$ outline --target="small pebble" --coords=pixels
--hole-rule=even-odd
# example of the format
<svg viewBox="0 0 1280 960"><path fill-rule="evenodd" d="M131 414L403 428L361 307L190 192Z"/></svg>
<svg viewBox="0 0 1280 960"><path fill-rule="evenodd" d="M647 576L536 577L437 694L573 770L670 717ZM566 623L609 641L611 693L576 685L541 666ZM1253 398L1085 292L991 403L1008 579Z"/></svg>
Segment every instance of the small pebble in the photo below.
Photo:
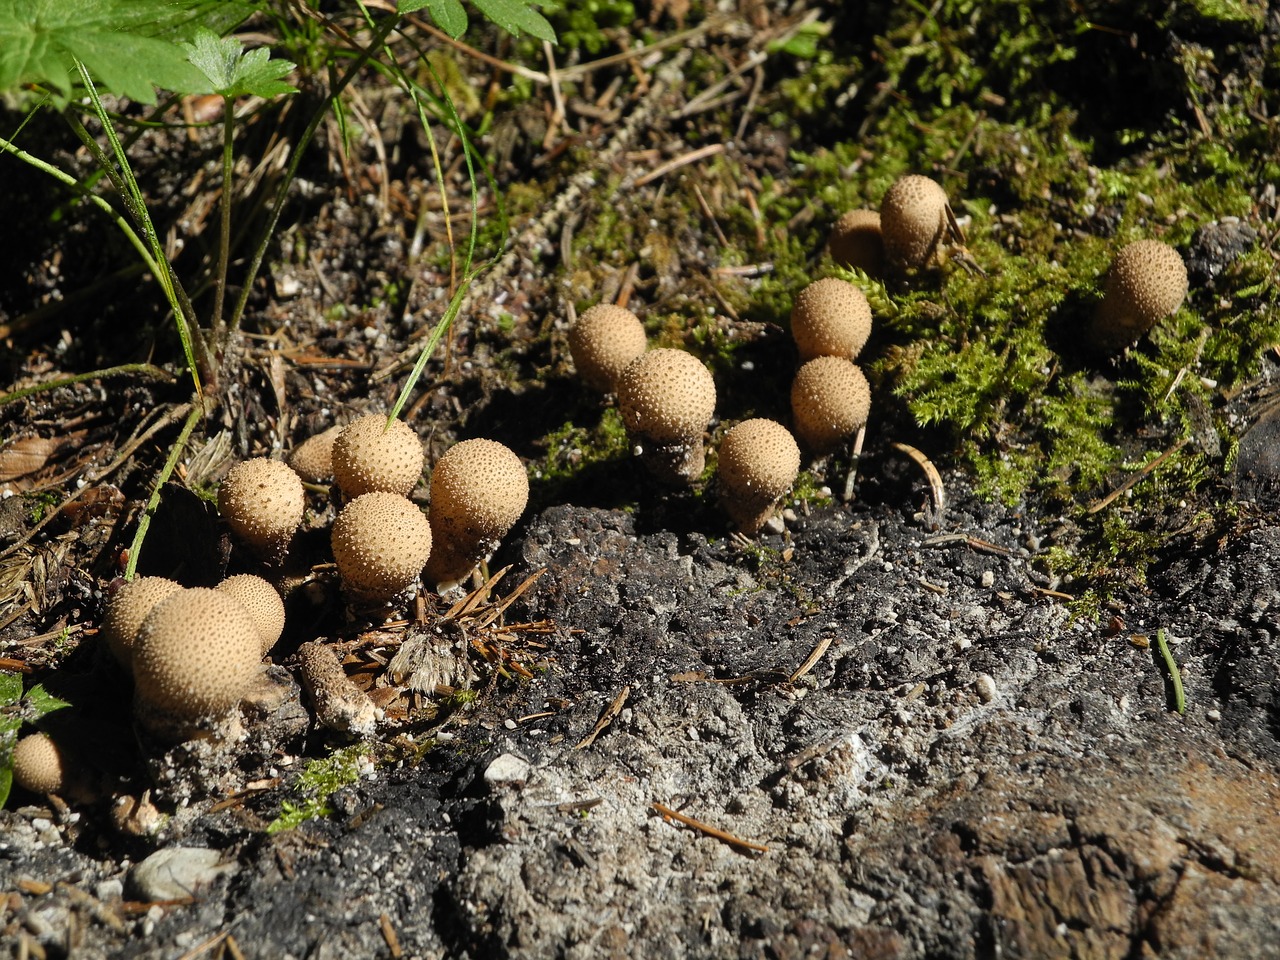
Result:
<svg viewBox="0 0 1280 960"><path fill-rule="evenodd" d="M990 675L985 673L979 673L974 680L974 686L980 700L984 703L990 703L996 699L998 692L996 683Z"/></svg>
<svg viewBox="0 0 1280 960"><path fill-rule="evenodd" d="M994 585L995 579L994 571L988 570L984 570L981 575L980 580L981 586L984 588L990 588Z"/></svg>

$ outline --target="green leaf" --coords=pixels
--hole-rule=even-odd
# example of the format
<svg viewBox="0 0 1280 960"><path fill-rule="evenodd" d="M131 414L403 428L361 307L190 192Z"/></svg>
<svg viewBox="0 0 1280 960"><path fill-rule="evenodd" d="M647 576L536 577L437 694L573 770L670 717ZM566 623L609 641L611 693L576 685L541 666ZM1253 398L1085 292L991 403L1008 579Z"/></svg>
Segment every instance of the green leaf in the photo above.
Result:
<svg viewBox="0 0 1280 960"><path fill-rule="evenodd" d="M434 22L443 30L452 37L456 39L460 37L465 33L468 26L468 19L465 9L459 0L423 0L429 11Z"/></svg>
<svg viewBox="0 0 1280 960"><path fill-rule="evenodd" d="M207 82L187 60L183 49L174 40L188 38L197 27L227 29L252 11L251 5L233 0L101 0L0 0L0 93L10 92L30 83L51 87L58 105L65 105L76 86L72 63L78 59L85 64L107 92L154 104L156 86L182 93L208 92Z"/></svg>
<svg viewBox="0 0 1280 960"><path fill-rule="evenodd" d="M16 703L21 699L23 691L23 680L21 674L13 672L0 672L0 709Z"/></svg>
<svg viewBox="0 0 1280 960"><path fill-rule="evenodd" d="M25 699L27 709L23 712L29 720L35 721L51 713L71 706L71 704L51 694L40 684L36 684L27 693Z"/></svg>
<svg viewBox="0 0 1280 960"><path fill-rule="evenodd" d="M539 39L552 43L556 43L556 35L550 23L531 6L530 0L473 0L475 7L488 19L501 28L514 35L518 36L523 31Z"/></svg>
<svg viewBox="0 0 1280 960"><path fill-rule="evenodd" d="M270 51L264 47L245 52L242 41L235 37L222 37L203 27L197 30L193 42L182 44L190 61L204 76L212 86L214 92L228 99L244 96L256 96L268 99L297 92L297 88L281 80L296 67L291 61L270 59Z"/></svg>

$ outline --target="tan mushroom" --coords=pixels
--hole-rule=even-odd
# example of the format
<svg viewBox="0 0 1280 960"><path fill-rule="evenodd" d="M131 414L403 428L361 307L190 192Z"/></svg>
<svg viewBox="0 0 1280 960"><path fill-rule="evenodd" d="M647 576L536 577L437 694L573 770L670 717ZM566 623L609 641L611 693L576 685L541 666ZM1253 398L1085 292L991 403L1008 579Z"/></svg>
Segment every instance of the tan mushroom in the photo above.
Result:
<svg viewBox="0 0 1280 960"><path fill-rule="evenodd" d="M261 641L261 652L265 655L279 640L285 624L285 607L279 593L271 583L261 577L250 574L240 574L228 578L217 584L216 589L236 599L248 610L258 628Z"/></svg>
<svg viewBox="0 0 1280 960"><path fill-rule="evenodd" d="M881 227L885 252L890 265L897 269L920 269L930 264L940 242L949 232L950 217L948 198L942 187L931 179L918 175L907 175L895 181L883 197L880 209Z"/></svg>
<svg viewBox="0 0 1280 960"><path fill-rule="evenodd" d="M398 419L388 424L386 415L371 414L355 420L341 431L334 442L332 453L332 464L335 480L345 497L350 500L372 491L384 491L408 497L421 477L424 462L424 453L421 441L411 427Z"/></svg>
<svg viewBox="0 0 1280 960"><path fill-rule="evenodd" d="M870 387L862 371L848 359L837 357L818 357L804 364L797 373L792 385L791 400L796 435L804 445L817 453L827 453L852 436L865 425L870 410Z"/></svg>
<svg viewBox="0 0 1280 960"><path fill-rule="evenodd" d="M438 584L458 581L467 576L477 563L492 553L519 518L527 505L529 486L526 468L515 453L501 443L486 439L472 439L453 445L435 465L431 477L431 501L429 514L433 546L426 570L427 580Z"/></svg>
<svg viewBox="0 0 1280 960"><path fill-rule="evenodd" d="M777 503L789 490L797 477L800 465L800 451L792 435L784 426L771 420L759 418L740 422L725 434L718 449L718 473L721 504L739 529L749 535L756 533L772 515Z"/></svg>
<svg viewBox="0 0 1280 960"><path fill-rule="evenodd" d="M343 428L339 426L332 426L308 438L295 447L287 459L287 464L306 482L319 484L331 482L333 478L333 448L337 437Z"/></svg>
<svg viewBox="0 0 1280 960"><path fill-rule="evenodd" d="M302 520L305 498L302 482L297 473L281 461L264 458L257 458L234 464L219 489L218 499L219 509L231 528L233 535L256 555L271 563L277 563L284 558L292 538Z"/></svg>
<svg viewBox="0 0 1280 960"><path fill-rule="evenodd" d="M216 589L194 588L179 591L154 606L139 630L133 656L135 683L135 712L141 722L155 732L180 736L229 714L251 690L261 675L261 635L249 612L236 598Z"/></svg>
<svg viewBox="0 0 1280 960"><path fill-rule="evenodd" d="M68 782L66 764L62 750L46 733L34 733L23 738L15 745L12 756L12 773L14 782L31 793L43 795L64 793Z"/></svg>
<svg viewBox="0 0 1280 960"><path fill-rule="evenodd" d="M126 669L131 669L133 648L138 630L146 617L157 603L183 588L177 583L164 577L140 577L122 584L109 601L100 626L100 635L115 659Z"/></svg>
<svg viewBox="0 0 1280 960"><path fill-rule="evenodd" d="M647 352L630 363L619 377L617 390L620 411L626 428L639 445L643 461L652 474L661 481L675 485L689 484L698 478L705 466L703 434L714 414L716 395L714 381L710 372L697 358L682 350L659 348Z"/></svg>
<svg viewBox="0 0 1280 960"><path fill-rule="evenodd" d="M390 601L415 587L432 550L432 533L430 523L419 507L403 496L385 491L374 491L362 495L347 503L333 524L331 539L333 553L344 588L356 600L377 602Z"/></svg>
<svg viewBox="0 0 1280 960"><path fill-rule="evenodd" d="M1188 292L1188 275L1183 259L1173 247L1161 241L1146 239L1131 243L1122 248L1114 259L1107 277L1104 297L1097 310L1091 330L1091 340L1102 350L1116 351L1132 344L1164 318L1177 312Z"/></svg>
<svg viewBox="0 0 1280 960"><path fill-rule="evenodd" d="M871 310L865 295L854 285L838 278L824 278L808 284L795 297L791 317L791 332L802 362L818 356L837 356L855 360L869 338L872 324Z"/></svg>
<svg viewBox="0 0 1280 960"><path fill-rule="evenodd" d="M884 276L886 259L880 212L867 209L854 209L843 214L834 225L828 240L828 250L834 262L842 266L863 271L872 277Z"/></svg>
<svg viewBox="0 0 1280 960"><path fill-rule="evenodd" d="M614 391L617 378L628 363L645 352L648 341L642 324L631 310L612 304L599 304L584 311L569 330L568 341L571 354L579 375L591 388L607 393Z"/></svg>

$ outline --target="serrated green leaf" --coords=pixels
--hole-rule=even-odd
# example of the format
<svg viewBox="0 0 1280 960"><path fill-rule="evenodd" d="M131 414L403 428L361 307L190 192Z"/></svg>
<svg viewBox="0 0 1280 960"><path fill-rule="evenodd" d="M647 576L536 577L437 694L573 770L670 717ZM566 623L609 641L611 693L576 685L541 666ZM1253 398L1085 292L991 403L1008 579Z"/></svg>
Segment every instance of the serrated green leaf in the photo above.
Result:
<svg viewBox="0 0 1280 960"><path fill-rule="evenodd" d="M516 36L523 32L528 33L536 38L552 43L556 43L556 35L550 23L531 6L530 0L473 0L475 7L486 17L499 27Z"/></svg>
<svg viewBox="0 0 1280 960"><path fill-rule="evenodd" d="M468 26L468 19L465 9L459 0L423 0L428 8L433 21L443 30L452 37L456 39L460 37L465 33Z"/></svg>
<svg viewBox="0 0 1280 960"><path fill-rule="evenodd" d="M256 96L268 98L297 92L296 87L281 80L295 68L291 61L270 59L270 51L264 47L245 52L242 41L235 37L221 38L210 30L200 27L191 43L182 44L190 62L199 69L212 86L214 92L229 99L241 96Z"/></svg>
<svg viewBox="0 0 1280 960"><path fill-rule="evenodd" d="M51 694L41 684L37 684L27 691L25 699L27 707L26 713L29 719L37 720L51 713L71 706L71 704Z"/></svg>
<svg viewBox="0 0 1280 960"><path fill-rule="evenodd" d="M188 38L198 26L226 29L243 19L253 8L236 0L111 0L0 0L0 92L9 92L29 83L49 86L63 105L76 87L72 66L77 58L85 64L107 92L154 104L156 86L182 93L208 92L206 80L186 59L184 50L174 41Z"/></svg>

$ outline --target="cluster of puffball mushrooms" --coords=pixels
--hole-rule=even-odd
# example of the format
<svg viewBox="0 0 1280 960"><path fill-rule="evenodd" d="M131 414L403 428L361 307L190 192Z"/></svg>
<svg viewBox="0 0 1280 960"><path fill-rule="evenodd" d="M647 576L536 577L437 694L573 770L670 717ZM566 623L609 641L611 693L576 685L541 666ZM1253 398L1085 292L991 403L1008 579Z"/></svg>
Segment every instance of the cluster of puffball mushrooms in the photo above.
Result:
<svg viewBox="0 0 1280 960"><path fill-rule="evenodd" d="M288 463L262 457L236 463L221 483L218 507L236 542L270 574L281 572L295 534L304 518L305 483L335 482L342 505L331 530L331 549L343 591L353 606L380 608L413 592L422 579L442 587L464 580L494 549L524 511L528 496L528 475L518 456L504 445L488 439L466 440L449 448L431 472L429 515L408 498L421 476L425 460L421 440L407 424L374 413L310 438L295 449ZM162 741L177 742L217 732L264 682L263 659L280 638L285 625L285 605L275 584L256 574L238 574L211 588L186 588L164 577L145 576L123 583L109 600L100 630L103 646L133 679L135 720L151 735ZM37 793L75 792L61 748L43 732L22 738L14 752L14 779L20 786ZM304 679L317 709L335 693L327 687L348 682L331 650L311 642L300 651L300 661L318 660L313 669L304 669ZM372 733L372 703L364 699L368 714L348 717L348 732Z"/></svg>
<svg viewBox="0 0 1280 960"><path fill-rule="evenodd" d="M423 445L408 424L373 414L310 438L296 448L287 463L260 457L234 465L219 490L219 509L237 541L270 569L279 570L304 514L304 483L336 483L343 504L330 532L333 557L345 594L356 604L384 604L411 593L423 578L440 586L461 581L494 549L526 508L528 476L515 452L489 439L464 440L445 453L431 471L429 515L408 498L424 470ZM126 582L113 596L100 629L105 646L134 680L136 718L154 736L176 741L196 735L233 712L261 680L263 658L281 637L286 611L276 587L262 577L242 573L211 588L185 588L165 578L145 577ZM792 432L776 421L760 418L742 421L723 434L718 451L719 498L737 529L752 535L765 525L798 476L801 444L819 456L834 450L865 426L871 389L855 361L870 336L872 317L868 300L854 284L831 277L809 284L795 296L790 327L800 363L791 387ZM601 304L582 312L568 333L570 352L582 380L601 393L615 394L626 427L645 466L663 483L690 484L705 468L704 434L715 413L716 393L712 373L696 357L678 349L651 348L637 315L620 306ZM852 210L837 221L827 246L835 262L876 277L926 268L947 242L964 242L944 190L929 178L911 174L894 182L878 210ZM1162 241L1141 240L1123 247L1114 260L1087 337L1102 350L1123 350L1180 307L1189 285L1181 255ZM15 783L35 793L60 793L73 788L63 752L45 733L23 737L13 753ZM346 678L331 651L313 642L300 651L317 708ZM352 730L368 718L351 718Z"/></svg>
<svg viewBox="0 0 1280 960"><path fill-rule="evenodd" d="M790 325L800 364L791 386L792 431L774 420L756 418L739 423L725 433L719 447L718 485L721 503L738 529L747 535L760 531L794 483L800 467L799 443L816 455L829 454L865 427L870 407L870 387L855 361L870 336L873 312L859 287L836 277L807 284L794 298ZM602 303L583 312L568 331L569 350L581 378L594 389L615 395L624 424L644 464L658 480L676 485L692 483L705 469L703 436L715 412L716 390L710 371L692 355L678 349L650 348L638 316L621 306ZM943 188L929 177L908 174L895 181L884 196L879 211L862 209L847 212L835 224L827 246L834 261L875 278L927 268L948 244L963 246L964 238ZM1180 306L1189 285L1181 256L1168 244L1143 239L1124 247L1116 257L1088 336L1097 347L1111 352L1128 346Z"/></svg>

